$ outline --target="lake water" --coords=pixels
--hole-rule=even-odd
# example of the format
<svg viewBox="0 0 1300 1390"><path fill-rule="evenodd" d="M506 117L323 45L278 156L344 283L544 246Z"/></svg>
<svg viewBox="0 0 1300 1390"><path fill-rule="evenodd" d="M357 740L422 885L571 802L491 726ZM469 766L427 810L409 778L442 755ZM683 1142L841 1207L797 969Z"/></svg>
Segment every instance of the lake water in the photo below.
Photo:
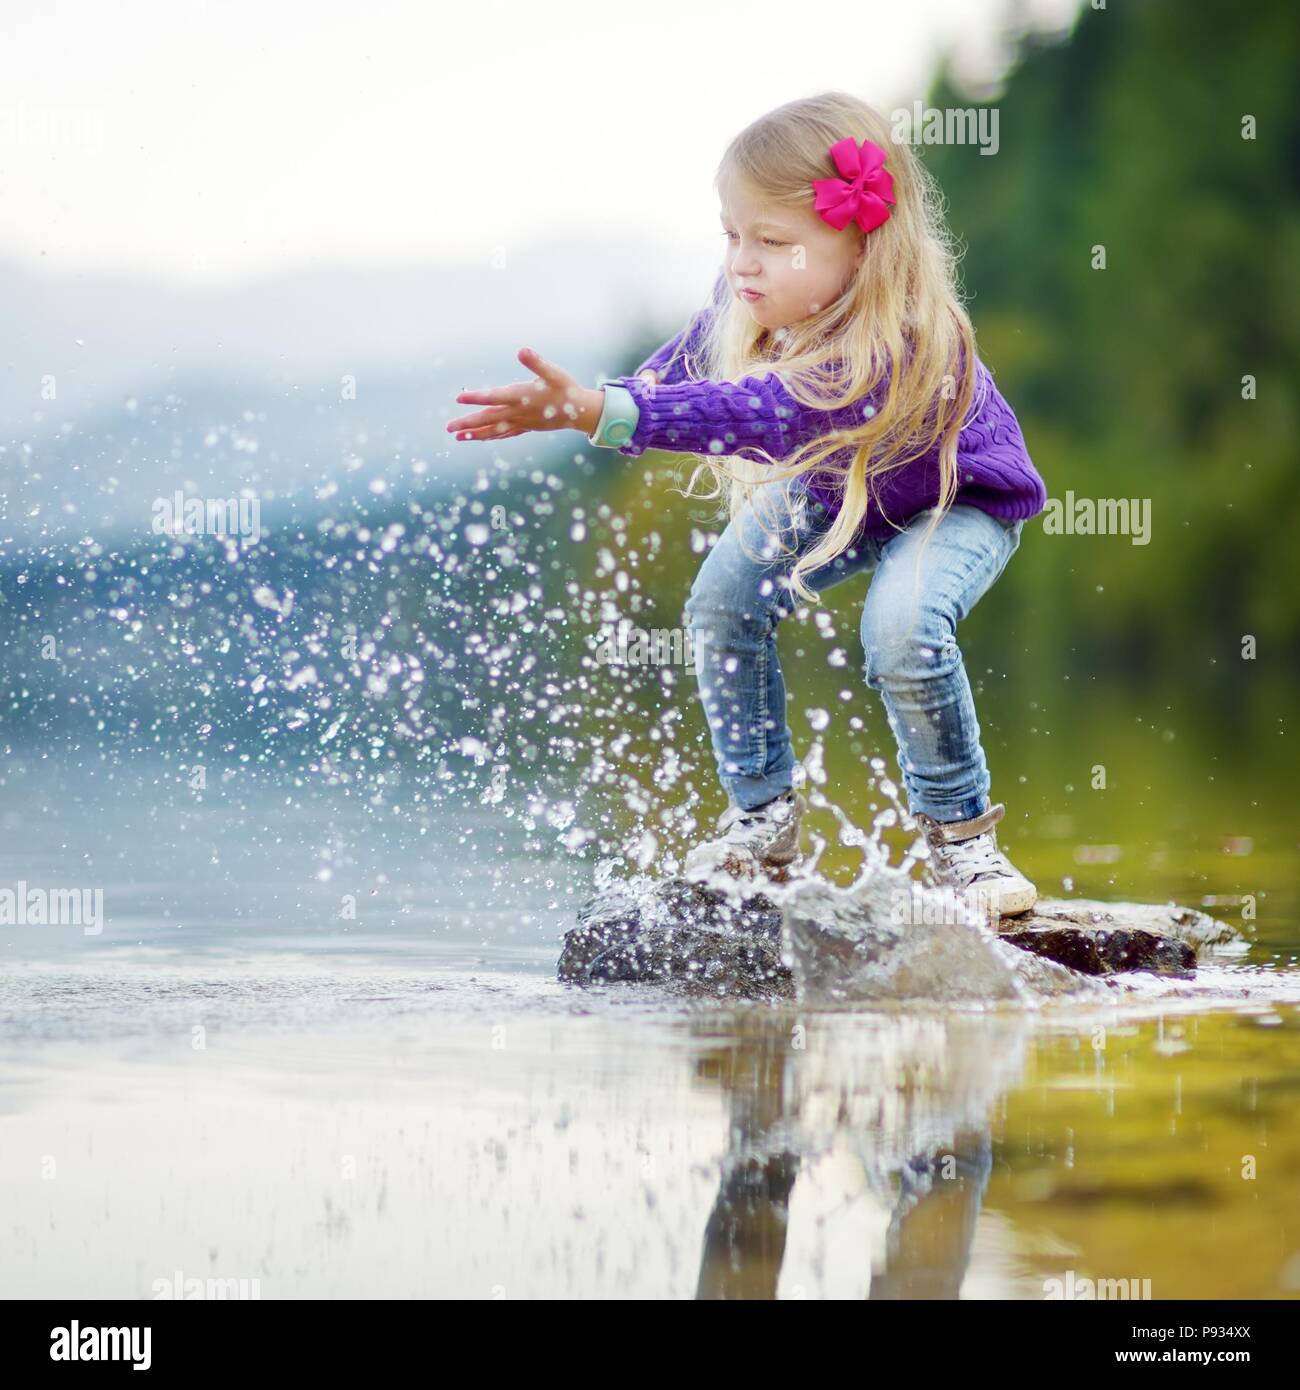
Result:
<svg viewBox="0 0 1300 1390"><path fill-rule="evenodd" d="M590 865L540 854L509 806L360 800L347 789L235 769L194 793L166 759L72 758L19 747L5 767L0 885L102 886L104 930L35 924L0 927L0 1296L149 1298L180 1280L240 1280L259 1296L1038 1298L1088 1279L1148 1281L1151 1297L1296 1297L1300 1285L1300 982L1287 929L1183 983L1143 977L1105 1006L979 1011L831 1011L679 1001L617 987L584 994L554 981L559 944L590 884ZM1054 854L1049 838L1025 866L1042 873Z"/></svg>

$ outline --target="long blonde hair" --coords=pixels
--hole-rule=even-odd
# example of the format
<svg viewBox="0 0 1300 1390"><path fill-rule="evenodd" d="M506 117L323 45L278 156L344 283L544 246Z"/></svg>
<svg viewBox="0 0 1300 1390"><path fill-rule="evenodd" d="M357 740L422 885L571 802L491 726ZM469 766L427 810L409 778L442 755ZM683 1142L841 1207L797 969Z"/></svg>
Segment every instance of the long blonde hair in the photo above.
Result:
<svg viewBox="0 0 1300 1390"><path fill-rule="evenodd" d="M763 449L700 461L687 487L688 496L721 497L727 481L731 516L753 499L766 486L816 472L820 480L834 480L841 492L841 509L831 528L794 564L789 585L804 600L816 600L804 577L851 547L882 478L939 446L940 491L925 543L957 492L957 441L975 392L976 372L974 330L959 297L955 246L943 218L943 195L906 142L895 143L888 120L867 103L847 93L830 92L781 105L739 132L723 155L714 182L719 192L739 184L766 208L813 209L812 179L840 176L828 148L845 137L873 141L885 149L896 202L887 221L865 236L853 221L840 232L865 248L860 264L840 297L805 319L770 336L729 293L713 314L686 369L688 378L730 381L774 371L800 403L831 409L852 404L888 378L887 392L874 415L806 442L779 464ZM716 482L713 492L698 493L694 485L707 472ZM792 548L770 531L784 551Z"/></svg>

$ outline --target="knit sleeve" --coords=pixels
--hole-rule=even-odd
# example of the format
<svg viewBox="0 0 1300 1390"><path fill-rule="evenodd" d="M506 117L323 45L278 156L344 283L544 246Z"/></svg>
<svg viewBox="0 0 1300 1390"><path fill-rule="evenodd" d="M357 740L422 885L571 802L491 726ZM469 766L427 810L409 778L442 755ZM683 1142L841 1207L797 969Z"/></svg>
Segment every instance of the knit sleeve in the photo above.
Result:
<svg viewBox="0 0 1300 1390"><path fill-rule="evenodd" d="M780 460L806 443L834 429L854 428L873 415L878 405L871 395L832 409L798 401L774 371L765 376L746 376L735 382L684 382L651 386L636 377L618 379L634 398L639 413L635 430L618 451L633 458L650 449L711 455L744 455L748 448L758 447Z"/></svg>

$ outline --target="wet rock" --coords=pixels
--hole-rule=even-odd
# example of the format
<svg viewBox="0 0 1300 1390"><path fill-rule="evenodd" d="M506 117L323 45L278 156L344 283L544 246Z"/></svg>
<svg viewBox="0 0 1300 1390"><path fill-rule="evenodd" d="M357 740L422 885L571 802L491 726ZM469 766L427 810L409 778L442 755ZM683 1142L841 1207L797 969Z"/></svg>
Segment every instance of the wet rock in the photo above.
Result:
<svg viewBox="0 0 1300 1390"><path fill-rule="evenodd" d="M720 893L682 879L623 884L594 896L580 911L578 925L567 933L557 971L559 980L582 985L604 982L647 982L670 986L682 992L752 999L793 997L793 977L781 958L782 912L769 898L757 893L734 904Z"/></svg>
<svg viewBox="0 0 1300 1390"><path fill-rule="evenodd" d="M598 892L581 910L578 923L566 936L557 972L560 980L581 985L605 982L646 982L691 994L750 999L867 1002L923 999L943 1003L1038 999L1096 988L1098 976L1140 970L1178 976L1193 974L1199 953L1214 948L1245 946L1236 929L1194 909L1179 906L1045 899L1030 913L1002 920L996 934L972 925L929 924L915 916L901 923L895 909L904 880L886 872L850 894L815 879L737 898L686 880L638 878Z"/></svg>
<svg viewBox="0 0 1300 1390"><path fill-rule="evenodd" d="M1182 943L1191 949L1192 959L1186 963L1194 969L1196 956L1211 948L1243 948L1246 940L1233 926L1196 909L1170 904L1107 903L1090 900L1041 900L1030 913L1021 917L1003 919L1000 929L1003 935L1028 930L1065 928L1065 934L1059 937L1063 947L1072 931L1084 938L1099 938L1123 932L1151 937L1159 941ZM1156 969L1155 965L1132 963L1110 967L1114 969Z"/></svg>
<svg viewBox="0 0 1300 1390"><path fill-rule="evenodd" d="M1075 971L1090 975L1102 975L1124 971L1145 970L1164 975L1189 976L1195 972L1196 952L1186 942L1161 937L1145 930L1120 927L1108 930L1066 925L1033 925L1014 930L1000 929L1000 938L1022 949L1057 962Z"/></svg>

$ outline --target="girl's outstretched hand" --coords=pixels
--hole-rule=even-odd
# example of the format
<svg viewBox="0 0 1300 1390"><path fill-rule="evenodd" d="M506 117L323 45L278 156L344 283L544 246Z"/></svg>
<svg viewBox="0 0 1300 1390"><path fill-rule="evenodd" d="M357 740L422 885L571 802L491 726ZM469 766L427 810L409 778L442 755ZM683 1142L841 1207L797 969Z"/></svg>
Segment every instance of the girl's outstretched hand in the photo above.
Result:
<svg viewBox="0 0 1300 1390"><path fill-rule="evenodd" d="M484 410L450 421L445 428L460 440L493 440L513 437L526 432L577 428L590 435L598 423L603 403L603 392L583 386L568 374L528 347L518 352L518 360L537 375L538 380L501 387L462 391L455 398L457 402L485 406Z"/></svg>

